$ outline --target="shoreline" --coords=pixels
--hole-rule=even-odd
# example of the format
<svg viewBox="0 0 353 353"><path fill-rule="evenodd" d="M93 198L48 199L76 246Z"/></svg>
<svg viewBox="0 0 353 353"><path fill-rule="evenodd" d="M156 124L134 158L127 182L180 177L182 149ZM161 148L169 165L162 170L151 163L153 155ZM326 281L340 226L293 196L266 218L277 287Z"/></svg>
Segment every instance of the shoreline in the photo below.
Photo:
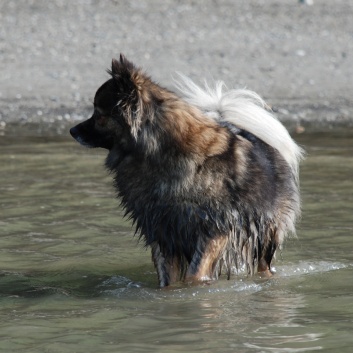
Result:
<svg viewBox="0 0 353 353"><path fill-rule="evenodd" d="M44 105L40 102L37 104L23 104L23 102L16 101L6 105L4 101L0 104L0 108L3 113L3 117L0 121L0 137L5 135L12 136L18 134L23 136L28 135L42 136L47 135L63 135L68 134L68 129L81 121L85 120L91 116L92 112L91 106L86 104L82 108L78 103L77 107L68 106ZM333 106L326 102L322 104L318 103L302 102L301 105L296 102L273 100L275 103L267 101L271 107L274 114L292 134L335 129L353 128L353 104L348 106L349 102L342 102L342 105Z"/></svg>
<svg viewBox="0 0 353 353"><path fill-rule="evenodd" d="M0 127L1 134L7 134L18 126L22 129L61 134L66 127L90 116L93 96L96 90L108 77L106 72L113 57L118 57L121 52L130 60L145 71L157 82L168 87L172 84L175 73L180 72L200 84L205 79L210 83L220 79L230 88L247 88L256 92L271 106L275 114L289 129L327 129L353 126L353 23L351 19L353 4L343 0L315 0L311 7L297 0L257 0L181 2L177 0L133 0L125 2L114 0L108 2L56 0L49 2L42 0L3 1L0 5Z"/></svg>

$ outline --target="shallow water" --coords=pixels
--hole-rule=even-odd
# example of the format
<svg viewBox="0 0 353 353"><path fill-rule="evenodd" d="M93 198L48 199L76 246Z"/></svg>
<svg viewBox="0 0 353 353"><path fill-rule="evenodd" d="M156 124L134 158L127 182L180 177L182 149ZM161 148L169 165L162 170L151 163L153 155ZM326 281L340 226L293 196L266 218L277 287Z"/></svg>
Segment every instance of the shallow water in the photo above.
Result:
<svg viewBox="0 0 353 353"><path fill-rule="evenodd" d="M111 178L103 168L104 152L84 149L67 137L36 137L0 136L0 352L71 352L312 352L352 352L353 341L353 130L298 135L297 140L307 148L308 156L301 169L303 216L298 229L298 238L287 241L275 264L277 272L271 280L240 275L229 280L222 279L214 283L189 287L177 286L171 289L158 289L156 277L148 252L136 240L129 222L123 219L119 204L114 198Z"/></svg>

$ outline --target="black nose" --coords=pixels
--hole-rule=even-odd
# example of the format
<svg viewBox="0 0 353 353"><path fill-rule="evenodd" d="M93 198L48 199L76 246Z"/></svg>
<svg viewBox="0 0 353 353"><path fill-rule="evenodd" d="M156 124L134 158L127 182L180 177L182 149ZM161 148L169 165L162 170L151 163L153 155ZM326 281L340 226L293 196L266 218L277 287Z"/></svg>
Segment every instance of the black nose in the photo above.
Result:
<svg viewBox="0 0 353 353"><path fill-rule="evenodd" d="M74 127L70 129L70 133L73 138L76 139L78 135L77 127Z"/></svg>

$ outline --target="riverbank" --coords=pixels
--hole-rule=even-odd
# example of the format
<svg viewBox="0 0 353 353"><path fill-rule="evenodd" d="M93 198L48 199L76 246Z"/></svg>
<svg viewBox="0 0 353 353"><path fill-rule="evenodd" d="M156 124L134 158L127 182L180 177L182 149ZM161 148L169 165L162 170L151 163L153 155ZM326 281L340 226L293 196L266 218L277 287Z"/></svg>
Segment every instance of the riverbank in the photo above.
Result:
<svg viewBox="0 0 353 353"><path fill-rule="evenodd" d="M172 88L174 72L179 71L199 81L224 80L228 87L249 88L263 96L281 121L292 130L353 126L353 23L351 19L353 5L343 0L316 0L312 6L301 4L295 0L257 0L225 1L181 2L174 0L137 1L122 2L113 0L108 2L56 0L49 3L43 0L1 1L0 8L0 20L2 24L0 32L0 128L3 135L24 126L30 131L65 134L69 126L89 116L95 90L108 76L105 71L109 66L112 58L122 52L161 84Z"/></svg>

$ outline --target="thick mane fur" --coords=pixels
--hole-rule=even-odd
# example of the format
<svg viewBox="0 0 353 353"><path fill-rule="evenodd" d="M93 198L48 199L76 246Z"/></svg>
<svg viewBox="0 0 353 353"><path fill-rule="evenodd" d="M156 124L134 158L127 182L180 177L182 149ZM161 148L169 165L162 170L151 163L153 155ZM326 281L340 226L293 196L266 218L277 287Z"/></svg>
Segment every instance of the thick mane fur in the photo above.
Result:
<svg viewBox="0 0 353 353"><path fill-rule="evenodd" d="M179 74L180 79L176 81L176 88L184 95L187 102L197 107L210 117L217 121L230 123L253 134L266 143L280 152L280 153L290 166L295 176L298 181L298 168L300 160L303 158L303 150L293 141L285 127L275 118L267 108L266 104L258 94L252 91L244 89L230 90L223 93L224 83L221 81L216 82L214 90L206 84L204 89L197 85L188 77Z"/></svg>

